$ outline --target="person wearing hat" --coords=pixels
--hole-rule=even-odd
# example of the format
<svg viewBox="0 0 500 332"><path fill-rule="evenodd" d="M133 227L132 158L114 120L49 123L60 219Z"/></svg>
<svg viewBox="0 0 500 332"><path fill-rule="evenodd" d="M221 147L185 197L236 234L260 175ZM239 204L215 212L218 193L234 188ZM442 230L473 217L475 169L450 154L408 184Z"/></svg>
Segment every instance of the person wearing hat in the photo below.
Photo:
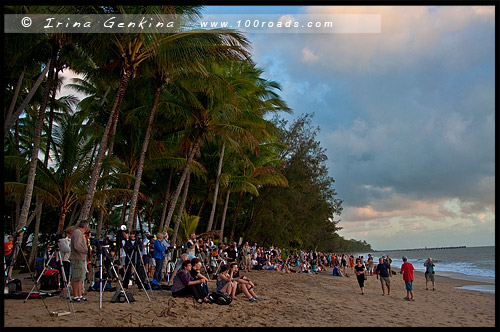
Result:
<svg viewBox="0 0 500 332"><path fill-rule="evenodd" d="M426 269L425 273L426 285L426 290L428 290L428 282L431 281L432 283L432 289L434 292L435 288L435 282L434 273L435 275L434 267L435 265L431 257L428 257L428 258L423 265L424 265Z"/></svg>
<svg viewBox="0 0 500 332"><path fill-rule="evenodd" d="M407 261L407 257L403 256L402 258L403 262L400 273L404 274L403 275L403 278L407 292L407 296L404 299L408 301L415 301L413 291L412 285L413 283L413 272L414 268L412 264Z"/></svg>

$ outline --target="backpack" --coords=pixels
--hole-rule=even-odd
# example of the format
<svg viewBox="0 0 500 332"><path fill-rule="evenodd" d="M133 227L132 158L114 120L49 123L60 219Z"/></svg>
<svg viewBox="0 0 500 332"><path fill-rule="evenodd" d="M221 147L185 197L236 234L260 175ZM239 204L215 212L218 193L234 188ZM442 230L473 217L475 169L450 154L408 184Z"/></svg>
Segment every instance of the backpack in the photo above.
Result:
<svg viewBox="0 0 500 332"><path fill-rule="evenodd" d="M230 295L226 293L222 294L223 293L213 292L209 295L209 300L213 303L215 303L219 305L229 305L232 301L232 299Z"/></svg>
<svg viewBox="0 0 500 332"><path fill-rule="evenodd" d="M21 280L17 279L13 279L15 280L8 281L7 288L8 286L8 293L11 294L17 292L22 292L22 285Z"/></svg>
<svg viewBox="0 0 500 332"><path fill-rule="evenodd" d="M59 287L59 271L55 269L47 269L41 277L40 280L40 290L57 290Z"/></svg>

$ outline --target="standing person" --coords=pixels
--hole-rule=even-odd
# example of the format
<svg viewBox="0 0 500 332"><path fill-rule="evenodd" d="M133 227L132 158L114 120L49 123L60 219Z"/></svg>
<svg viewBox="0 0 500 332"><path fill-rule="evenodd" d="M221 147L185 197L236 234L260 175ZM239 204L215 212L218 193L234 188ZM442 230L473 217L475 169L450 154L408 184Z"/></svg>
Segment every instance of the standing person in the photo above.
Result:
<svg viewBox="0 0 500 332"><path fill-rule="evenodd" d="M64 280L61 273L64 273L67 283L69 283L70 277L70 266L71 266L69 257L71 252L71 238L72 234L75 229L74 225L66 228L66 237L59 240L58 242L58 246L60 250L62 263L60 272L61 278L60 283L61 293L60 297L66 298L70 295L67 292L67 285L64 284Z"/></svg>
<svg viewBox="0 0 500 332"><path fill-rule="evenodd" d="M354 258L352 254L351 254L349 258L349 265L352 270L354 267Z"/></svg>
<svg viewBox="0 0 500 332"><path fill-rule="evenodd" d="M190 238L187 242L187 254L189 255L189 259L192 259L196 257L196 246L197 242L196 240L196 236L195 232L190 234Z"/></svg>
<svg viewBox="0 0 500 332"><path fill-rule="evenodd" d="M11 265L13 257L12 258L13 250L13 237L14 236L10 235L8 237L8 241L4 243L4 253L5 261L7 268L7 280L12 280L12 267Z"/></svg>
<svg viewBox="0 0 500 332"><path fill-rule="evenodd" d="M366 269L362 262L360 258L356 259L356 264L354 267L355 275L356 273L358 283L360 287L362 293L361 293L363 296L364 292L364 285Z"/></svg>
<svg viewBox="0 0 500 332"><path fill-rule="evenodd" d="M347 255L343 254L342 253L341 263L342 271L345 275L345 269L347 265Z"/></svg>
<svg viewBox="0 0 500 332"><path fill-rule="evenodd" d="M428 258L426 261L423 265L424 265L426 269L425 273L426 285L426 290L428 290L428 282L431 281L432 283L432 289L434 292L435 288L435 282L434 273L435 275L434 267L435 265L431 257L428 257Z"/></svg>
<svg viewBox="0 0 500 332"><path fill-rule="evenodd" d="M378 263L376 270L377 278L378 280L380 275L380 277L381 285L383 293L383 297L385 294L385 290L384 283L387 287L387 295L390 295L390 278L392 274L391 267L386 263L388 262L384 262L383 258L379 258L379 265Z"/></svg>
<svg viewBox="0 0 500 332"><path fill-rule="evenodd" d="M151 258L149 249L150 243L150 233L146 231L142 244L142 249L141 247L142 253L142 259L144 264L144 268L149 277L150 262Z"/></svg>
<svg viewBox="0 0 500 332"><path fill-rule="evenodd" d="M124 269L125 266L126 254L124 249L125 243L129 238L129 232L126 230L122 230L121 243L120 255L121 265Z"/></svg>
<svg viewBox="0 0 500 332"><path fill-rule="evenodd" d="M367 258L368 266L368 270L370 274L371 277L373 275L374 263L373 256L372 258L371 254L368 254L368 260Z"/></svg>
<svg viewBox="0 0 500 332"><path fill-rule="evenodd" d="M81 220L77 228L72 232L70 243L71 252L69 257L71 270L71 281L73 293L73 302L78 302L87 301L87 299L82 296L83 288L83 284L86 274L86 263L88 251L87 242L85 233L89 231L89 225L87 221Z"/></svg>
<svg viewBox="0 0 500 332"><path fill-rule="evenodd" d="M258 270L262 270L262 252L259 246L257 244L256 248L256 252L258 265Z"/></svg>
<svg viewBox="0 0 500 332"><path fill-rule="evenodd" d="M153 279L157 281L158 285L161 281L162 279L162 269L165 256L165 250L167 247L164 241L162 241L164 237L162 232L158 232L157 234L157 238L154 242L154 250L153 257L155 261L155 272L153 278Z"/></svg>
<svg viewBox="0 0 500 332"><path fill-rule="evenodd" d="M247 272L250 272L251 264L251 249L247 240L242 248L242 252L244 261L244 270L245 268Z"/></svg>
<svg viewBox="0 0 500 332"><path fill-rule="evenodd" d="M407 261L407 257L403 256L402 258L403 262L400 273L404 274L403 275L403 279L405 282L406 289L407 291L407 296L403 299L410 301L415 301L413 293L413 286L412 288L413 280L413 272L414 268L412 264Z"/></svg>

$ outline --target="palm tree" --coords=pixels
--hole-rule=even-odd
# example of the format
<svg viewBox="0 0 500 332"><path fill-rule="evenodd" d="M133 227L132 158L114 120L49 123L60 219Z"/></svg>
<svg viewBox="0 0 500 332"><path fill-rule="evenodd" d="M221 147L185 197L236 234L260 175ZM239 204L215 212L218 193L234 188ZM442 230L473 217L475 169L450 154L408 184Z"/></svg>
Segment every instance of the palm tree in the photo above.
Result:
<svg viewBox="0 0 500 332"><path fill-rule="evenodd" d="M144 61L149 59L154 55L162 56L157 50L159 45L171 43L186 43L191 47L179 48L182 52L187 51L196 52L202 54L209 50L213 54L246 54L243 48L247 43L246 39L240 34L233 32L227 32L211 34L194 30L189 32L184 32L174 33L166 35L141 33L137 35L126 34L113 39L113 44L117 49L121 57L121 65L122 75L117 95L104 132L101 141L97 158L89 187L87 198L82 209L80 218L86 220L89 214L92 201L105 152L109 139L111 128L115 125L126 88L130 79L134 77L140 64ZM164 13L165 8L161 7L147 7L147 13ZM200 15L196 7L190 8L182 7L182 11L185 11L189 15ZM120 10L125 11L129 9L120 6ZM212 42L207 44L207 40Z"/></svg>

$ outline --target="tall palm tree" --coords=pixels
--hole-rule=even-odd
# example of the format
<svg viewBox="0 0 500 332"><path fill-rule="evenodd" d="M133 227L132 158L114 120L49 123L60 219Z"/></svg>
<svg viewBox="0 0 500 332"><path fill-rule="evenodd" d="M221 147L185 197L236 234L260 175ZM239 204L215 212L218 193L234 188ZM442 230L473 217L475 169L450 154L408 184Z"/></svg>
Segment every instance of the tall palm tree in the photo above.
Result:
<svg viewBox="0 0 500 332"><path fill-rule="evenodd" d="M155 55L161 56L161 53L157 52L158 46L170 43L185 43L192 47L180 48L179 51L185 51L198 52L199 55L209 51L215 54L247 54L243 48L247 45L246 39L240 34L233 32L227 32L211 34L194 30L189 32L181 32L164 35L143 33L136 35L127 34L113 38L113 44L117 49L121 57L121 62L122 76L119 89L102 138L91 179L88 192L88 195L81 212L80 218L86 220L88 217L97 181L101 168L111 129L115 125L126 88L130 79L134 77L140 64ZM161 7L147 7L146 11L149 13L156 13L160 14L165 12L165 8ZM182 6L182 10L191 15L200 15L196 8L188 9ZM128 10L128 8L121 8L122 12ZM170 14L172 8L168 7ZM207 40L212 42L207 44Z"/></svg>

